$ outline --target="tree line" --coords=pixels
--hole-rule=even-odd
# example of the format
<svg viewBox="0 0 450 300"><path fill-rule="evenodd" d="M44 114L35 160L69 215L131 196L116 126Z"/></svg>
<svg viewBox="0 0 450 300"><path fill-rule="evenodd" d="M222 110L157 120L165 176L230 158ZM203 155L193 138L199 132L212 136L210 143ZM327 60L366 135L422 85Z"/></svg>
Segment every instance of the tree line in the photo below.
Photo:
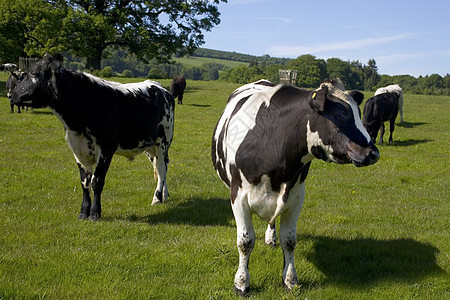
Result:
<svg viewBox="0 0 450 300"><path fill-rule="evenodd" d="M198 67L185 65L176 62L166 63L161 63L156 60L145 63L140 60L134 55L125 51L119 50L112 51L108 57L102 61L102 70L95 75L106 77L114 76L135 77L145 77L153 79L173 78L179 74L190 80L219 80L244 84L264 78L276 83L280 82L279 69L297 70L298 74L296 85L305 88L317 88L324 78L340 77L347 89L354 89L368 91L373 91L378 88L392 84L399 84L408 93L435 95L450 95L450 73L443 77L437 74L415 77L408 75L379 75L375 59L370 59L366 65L358 61L344 61L338 58L331 58L327 60L319 59L312 55L302 55L295 59L285 59L272 58L268 55L262 56L255 56L230 52L200 48L193 52L192 57L206 57L243 62L240 66L231 68L219 63L206 63ZM83 60L66 55L67 65L73 69L84 70Z"/></svg>
<svg viewBox="0 0 450 300"><path fill-rule="evenodd" d="M380 87L392 84L399 84L405 92L409 93L435 95L450 95L450 73L443 77L438 74L427 75L416 78L410 75L379 75L375 59L370 59L366 65L358 61L344 61L338 58L331 58L327 60L319 59L312 55L306 55L302 55L295 59L289 60L284 64L265 64L264 61L260 62L256 59L248 65L239 66L231 69L227 69L220 73L220 80L245 84L263 78L265 78L275 83L279 83L279 69L284 69L297 70L298 74L296 85L305 88L316 88L324 78L332 78L339 77L343 82L346 88L350 90L357 89L355 90L374 91Z"/></svg>

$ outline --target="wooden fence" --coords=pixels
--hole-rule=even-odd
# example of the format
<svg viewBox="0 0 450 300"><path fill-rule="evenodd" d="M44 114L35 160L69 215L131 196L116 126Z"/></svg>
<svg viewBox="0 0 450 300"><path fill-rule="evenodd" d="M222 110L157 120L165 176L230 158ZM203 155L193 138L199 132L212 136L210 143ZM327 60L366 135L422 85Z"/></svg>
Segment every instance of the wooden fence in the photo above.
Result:
<svg viewBox="0 0 450 300"><path fill-rule="evenodd" d="M284 83L291 84L295 85L297 80L298 73L297 70L286 70L280 69L279 71L280 83Z"/></svg>
<svg viewBox="0 0 450 300"><path fill-rule="evenodd" d="M20 57L19 60L19 69L24 72L28 72L32 66L40 60L39 58L32 58L24 57Z"/></svg>

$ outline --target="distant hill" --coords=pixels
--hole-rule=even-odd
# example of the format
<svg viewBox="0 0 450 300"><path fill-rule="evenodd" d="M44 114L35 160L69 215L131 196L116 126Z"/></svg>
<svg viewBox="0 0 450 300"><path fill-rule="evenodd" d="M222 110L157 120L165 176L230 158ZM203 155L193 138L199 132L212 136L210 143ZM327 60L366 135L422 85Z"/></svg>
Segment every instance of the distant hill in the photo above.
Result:
<svg viewBox="0 0 450 300"><path fill-rule="evenodd" d="M287 63L290 59L286 58L275 58L268 55L260 56L255 56L246 54L216 50L209 49L203 48L198 48L191 57L199 57L212 58L224 60L240 62L249 63L256 61L267 65L270 64L276 64L283 65Z"/></svg>

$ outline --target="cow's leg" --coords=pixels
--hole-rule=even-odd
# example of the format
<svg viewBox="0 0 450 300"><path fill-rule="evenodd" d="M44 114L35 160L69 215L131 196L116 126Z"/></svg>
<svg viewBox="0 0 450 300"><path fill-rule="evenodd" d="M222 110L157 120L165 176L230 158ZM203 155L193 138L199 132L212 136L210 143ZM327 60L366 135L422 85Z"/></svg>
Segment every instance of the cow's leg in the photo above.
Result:
<svg viewBox="0 0 450 300"><path fill-rule="evenodd" d="M91 180L94 197L92 205L91 204L89 219L95 221L101 218L101 195L105 182L106 174L110 165L112 158L112 154L106 155L102 153L95 169L94 174Z"/></svg>
<svg viewBox="0 0 450 300"><path fill-rule="evenodd" d="M296 231L297 227L297 223L303 203L305 192L305 185L304 182L299 185L299 194L295 195L295 197L300 197L300 199L290 199L287 201L294 201L295 205L286 209L281 215L279 236L280 234L280 244L283 251L284 259L284 265L282 277L283 283L287 289L291 289L298 284L298 279L294 264L294 252L297 241L297 236Z"/></svg>
<svg viewBox="0 0 450 300"><path fill-rule="evenodd" d="M83 200L79 217L79 219L84 219L88 218L90 214L91 202L90 190L91 188L91 180L92 174L84 169L79 162L78 165L80 173L81 185L83 192Z"/></svg>
<svg viewBox="0 0 450 300"><path fill-rule="evenodd" d="M178 96L178 104L182 105L183 95L183 93L180 93Z"/></svg>
<svg viewBox="0 0 450 300"><path fill-rule="evenodd" d="M395 128L395 120L396 119L390 121L390 129L389 144L393 143L393 132Z"/></svg>
<svg viewBox="0 0 450 300"><path fill-rule="evenodd" d="M20 106L17 106L17 113L21 113L21 109Z"/></svg>
<svg viewBox="0 0 450 300"><path fill-rule="evenodd" d="M274 222L273 224L269 224L265 233L265 243L270 246L275 247L277 242L276 230L276 226Z"/></svg>
<svg viewBox="0 0 450 300"><path fill-rule="evenodd" d="M157 177L157 187L154 194L152 205L159 204L167 201L168 195L168 191L166 179L168 163L169 163L168 152L166 149L159 147L155 147L150 151L145 152L149 158L152 162L154 166L155 170L155 174Z"/></svg>
<svg viewBox="0 0 450 300"><path fill-rule="evenodd" d="M385 127L384 122L381 123L380 132L380 136L379 143L382 144L383 144L383 136L385 132Z"/></svg>
<svg viewBox="0 0 450 300"><path fill-rule="evenodd" d="M239 264L238 269L235 275L234 284L234 289L237 294L244 297L249 292L250 278L248 267L250 255L253 249L255 242L255 234L252 222L252 215L247 200L247 195L240 190L232 206L233 213L236 221L237 231L237 246L239 253Z"/></svg>
<svg viewBox="0 0 450 300"><path fill-rule="evenodd" d="M10 109L11 107L10 112L12 115L14 112L14 105L11 101L10 105Z"/></svg>

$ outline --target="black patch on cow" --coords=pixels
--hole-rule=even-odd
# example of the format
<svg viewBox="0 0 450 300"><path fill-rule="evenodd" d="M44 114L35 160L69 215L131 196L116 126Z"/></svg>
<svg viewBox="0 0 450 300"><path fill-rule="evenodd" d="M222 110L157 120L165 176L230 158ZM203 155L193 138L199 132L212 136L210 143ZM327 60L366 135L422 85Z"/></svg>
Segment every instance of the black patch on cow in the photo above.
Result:
<svg viewBox="0 0 450 300"><path fill-rule="evenodd" d="M246 96L248 97L245 97L240 100L239 100L234 109L229 118L231 120L236 113L240 110L245 103L250 97L251 96Z"/></svg>
<svg viewBox="0 0 450 300"><path fill-rule="evenodd" d="M312 146L311 148L311 152L314 156L315 158L320 159L326 161L328 160L328 157L325 151L322 147L318 146Z"/></svg>
<svg viewBox="0 0 450 300"><path fill-rule="evenodd" d="M242 181L240 173L238 168L233 164L231 164L230 167L231 179L232 177L231 186L231 193L230 195L231 201L233 204L237 196L237 194L239 190L242 186Z"/></svg>
<svg viewBox="0 0 450 300"><path fill-rule="evenodd" d="M286 85L281 87L273 96L269 106L262 104L256 116L255 123L255 127L249 131L239 147L236 154L236 164L248 181L253 184L259 184L263 175L269 175L273 190L279 193L282 183L292 182L293 185L300 175L303 167L301 160L307 153L306 144L306 124L307 118L306 111L310 110L308 100L310 92ZM306 116L303 118L298 116Z"/></svg>
<svg viewBox="0 0 450 300"><path fill-rule="evenodd" d="M255 85L261 85L266 86L273 87L276 85L271 82L264 80L262 80L257 82L256 81Z"/></svg>
<svg viewBox="0 0 450 300"><path fill-rule="evenodd" d="M226 185L230 187L232 185L231 184L228 178L225 167L225 157L223 149L224 138L228 123L226 123L222 128L217 141L216 141L213 136L212 146L212 150L211 155L214 166L217 171L219 176ZM216 129L215 127L214 133L216 132L218 124L216 124ZM216 157L216 153L217 151L217 155Z"/></svg>

